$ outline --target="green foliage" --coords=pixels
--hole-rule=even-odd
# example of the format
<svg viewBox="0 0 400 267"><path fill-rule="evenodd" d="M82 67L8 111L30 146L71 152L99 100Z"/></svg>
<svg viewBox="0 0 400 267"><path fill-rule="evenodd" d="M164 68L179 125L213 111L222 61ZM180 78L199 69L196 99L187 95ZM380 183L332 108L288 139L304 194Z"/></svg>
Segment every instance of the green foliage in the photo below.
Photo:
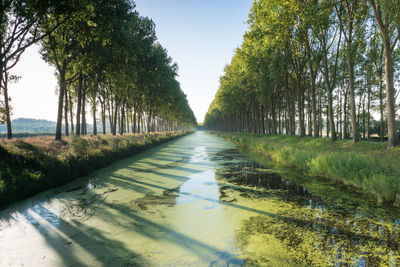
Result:
<svg viewBox="0 0 400 267"><path fill-rule="evenodd" d="M75 135L70 138L70 144L75 154L78 155L82 156L87 155L89 147L89 144L87 140L79 136L75 136Z"/></svg>
<svg viewBox="0 0 400 267"><path fill-rule="evenodd" d="M392 72L399 69L399 51L397 43L399 32L399 3L394 1L378 0L349 0L303 1L255 0L249 13L248 29L244 35L242 44L235 52L230 63L224 68L224 74L220 79L220 86L206 114L204 125L211 130L277 134L284 133L303 137L307 134L316 137L329 136L332 140L352 138L355 144L361 137L370 138L372 133L379 133L381 137L388 135L388 147L393 147L397 142L397 131L399 127L395 124L394 91ZM380 121L378 126L374 121L379 115Z"/></svg>
<svg viewBox="0 0 400 267"><path fill-rule="evenodd" d="M156 41L155 26L151 19L140 16L138 12L134 10L135 6L133 2L126 0L115 0L105 1L85 0L72 3L72 9L67 10L62 14L49 14L47 20L40 24L42 32L50 32L41 41L41 55L49 63L55 67L59 83L59 106L56 131L56 139L61 139L62 109L65 104L64 94L71 96L70 102L77 102L79 111L81 100L90 98L93 110L98 110L98 104L102 102L102 109L112 110L109 115L112 121L111 132L115 135L117 131L117 118L135 116L147 117L147 132L156 131L150 122L158 120L158 124L168 121L169 126L176 125L180 127L168 127L175 129L186 129L196 127L196 119L176 78L178 68L166 50ZM124 129L118 124L120 133L124 134ZM49 30L56 27L55 31Z"/></svg>
<svg viewBox="0 0 400 267"><path fill-rule="evenodd" d="M133 116L146 120L147 132L188 129L197 127L196 119L176 78L178 69L177 65L168 54L168 51L159 44L155 32L155 25L151 19L139 15L135 8L134 2L129 0L109 0L105 1L83 0L58 1L54 0L41 1L33 0L8 0L0 2L0 95L5 95L0 101L0 124L7 121L8 138L12 137L12 130L10 118L11 110L7 95L7 83L18 80L16 75L12 75L8 72L16 65L24 51L32 44L40 42L41 46L40 53L43 59L54 67L58 82L58 107L57 122L54 128L57 140L62 139L62 124L68 124L68 106L76 105L77 109L76 135L80 134L80 112L84 117L87 102L90 102L94 116L98 111L100 102L103 113L103 125L105 109L109 111L111 132L115 135L117 128L117 120L124 120ZM119 124L119 131L122 135L127 130ZM65 133L69 134L68 125L64 125ZM82 133L86 135L87 129L83 127ZM54 132L47 128L46 132ZM31 129L21 129L26 132ZM61 121L64 115L65 121Z"/></svg>

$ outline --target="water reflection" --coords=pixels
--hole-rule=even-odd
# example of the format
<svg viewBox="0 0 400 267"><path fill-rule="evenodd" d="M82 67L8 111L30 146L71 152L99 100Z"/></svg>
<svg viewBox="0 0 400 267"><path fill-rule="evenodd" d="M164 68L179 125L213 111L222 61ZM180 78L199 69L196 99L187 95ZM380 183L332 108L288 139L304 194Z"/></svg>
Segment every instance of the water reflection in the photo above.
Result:
<svg viewBox="0 0 400 267"><path fill-rule="evenodd" d="M219 187L215 175L215 169L218 165L214 162L210 160L209 152L205 146L198 146L193 150L193 154L188 163L197 166L201 165L204 169L200 172L190 175L188 180L180 185L173 218L171 222L174 229L179 229L180 233L194 237L188 244L183 243L187 248L189 254L195 252L195 248L193 245L193 239L212 245L211 249L196 249L199 259L194 262L190 263L184 261L180 262L173 262L172 266L238 266L242 266L243 262L234 246L234 237L230 222L225 209L221 207Z"/></svg>
<svg viewBox="0 0 400 267"><path fill-rule="evenodd" d="M245 220L244 225L236 236L236 244L245 251L255 244L254 237L261 238L260 245L277 240L285 249L288 256L297 264L332 266L372 266L379 265L396 266L400 261L399 246L400 242L398 214L392 214L391 218L382 219L377 211L377 217L370 217L346 207L337 207L329 205L322 199L311 194L302 186L248 159L236 151L230 149L225 151L221 151L215 158L224 161L218 171L217 180L226 181L221 190L227 189L239 192L234 201L240 203L240 197L249 198L256 203L270 199L278 200L279 208L273 207L280 217L258 215ZM248 262L263 264L268 264L268 260L253 253L248 253L246 257ZM370 214L373 214L374 207L370 207ZM223 201L227 193L223 191ZM231 186L230 184L241 186L239 187Z"/></svg>
<svg viewBox="0 0 400 267"><path fill-rule="evenodd" d="M207 199L211 201L202 202L202 209L214 209L218 207L219 194L219 190L218 185L215 179L215 174L213 169L209 171L205 171L191 175L187 181L180 186L179 191L179 195L176 199L176 202L178 205L191 203ZM203 146L199 146L194 149L194 153L188 162L191 164L202 164L209 163L209 160L206 148Z"/></svg>
<svg viewBox="0 0 400 267"><path fill-rule="evenodd" d="M265 169L262 165L252 162L240 161L242 162L232 162L222 163L221 165L225 167L225 168L220 169L220 176L229 179L230 182L240 185L247 185L258 188L270 190L275 190L275 189L287 191L294 194L303 195L309 195L305 187L299 185L290 181L275 173L268 169Z"/></svg>
<svg viewBox="0 0 400 267"><path fill-rule="evenodd" d="M201 173L190 176L190 179L181 185L179 191L179 195L176 199L177 205L186 204L207 199L208 201L202 203L202 209L214 209L218 207L219 195L219 189L217 184L215 180L215 176L213 171L206 171Z"/></svg>

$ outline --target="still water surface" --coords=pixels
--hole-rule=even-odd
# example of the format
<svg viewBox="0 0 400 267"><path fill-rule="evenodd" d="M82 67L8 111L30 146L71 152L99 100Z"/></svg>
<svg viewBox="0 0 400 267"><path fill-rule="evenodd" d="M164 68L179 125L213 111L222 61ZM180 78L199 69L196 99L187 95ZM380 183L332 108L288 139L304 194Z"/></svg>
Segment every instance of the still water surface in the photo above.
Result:
<svg viewBox="0 0 400 267"><path fill-rule="evenodd" d="M254 155L241 153L234 145L205 132L198 132L152 149L139 155L125 159L62 187L45 192L0 212L0 266L261 266L400 266L400 220L399 209L380 206L365 196L339 189L328 183L301 176Z"/></svg>

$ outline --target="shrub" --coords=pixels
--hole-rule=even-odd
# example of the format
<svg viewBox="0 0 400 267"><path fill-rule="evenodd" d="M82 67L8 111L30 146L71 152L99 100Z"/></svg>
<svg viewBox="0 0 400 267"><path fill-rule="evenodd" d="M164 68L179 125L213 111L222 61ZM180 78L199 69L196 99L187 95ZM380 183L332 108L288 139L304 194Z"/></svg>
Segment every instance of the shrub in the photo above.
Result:
<svg viewBox="0 0 400 267"><path fill-rule="evenodd" d="M86 157L88 153L89 145L88 141L83 138L82 138L79 136L73 135L70 139L70 143L74 152L77 156L84 156Z"/></svg>
<svg viewBox="0 0 400 267"><path fill-rule="evenodd" d="M15 201L20 200L44 190L64 184L69 181L88 174L96 169L107 165L117 160L126 156L132 155L154 145L171 140L187 133L188 132L176 132L168 134L153 133L149 134L127 134L123 136L109 136L111 135L83 137L75 136L65 138L61 141L54 141L52 137L40 137L17 139L11 141L3 140L0 144L0 208L4 208L9 204Z"/></svg>

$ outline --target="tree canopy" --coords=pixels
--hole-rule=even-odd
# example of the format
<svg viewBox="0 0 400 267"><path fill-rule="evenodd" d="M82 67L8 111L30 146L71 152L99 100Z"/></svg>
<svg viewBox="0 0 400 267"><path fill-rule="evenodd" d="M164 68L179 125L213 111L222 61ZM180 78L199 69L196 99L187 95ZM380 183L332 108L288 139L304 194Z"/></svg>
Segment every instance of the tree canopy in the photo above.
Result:
<svg viewBox="0 0 400 267"><path fill-rule="evenodd" d="M244 35L241 47L236 50L230 64L225 67L225 74L221 78L220 87L205 117L205 126L211 129L231 131L241 131L258 133L311 135L315 137L328 136L334 141L338 138L352 138L356 143L360 137L369 138L377 133L382 141L388 135L388 148L398 144L396 121L396 101L395 74L398 70L397 64L399 51L397 41L399 37L398 16L399 5L396 1L316 0L301 1L297 0L255 0L251 8L248 21L249 28ZM374 119L380 116L380 120Z"/></svg>
<svg viewBox="0 0 400 267"><path fill-rule="evenodd" d="M174 130L191 128L197 125L194 115L176 78L178 69L176 64L157 40L154 22L150 19L139 15L133 2L128 0L110 0L98 1L90 0L61 2L53 1L9 0L2 4L1 11L3 15L0 32L2 91L4 97L0 109L2 119L10 120L10 109L7 84L12 77L8 72L18 61L20 56L28 46L34 43L40 43L42 58L55 68L58 81L58 101L56 139L60 140L63 132L67 135L74 131L76 135L87 134L86 116L89 109L93 115L93 133L97 134L97 123L101 124L104 135L107 130L113 134L129 132ZM8 124L10 139L11 137L11 120Z"/></svg>

